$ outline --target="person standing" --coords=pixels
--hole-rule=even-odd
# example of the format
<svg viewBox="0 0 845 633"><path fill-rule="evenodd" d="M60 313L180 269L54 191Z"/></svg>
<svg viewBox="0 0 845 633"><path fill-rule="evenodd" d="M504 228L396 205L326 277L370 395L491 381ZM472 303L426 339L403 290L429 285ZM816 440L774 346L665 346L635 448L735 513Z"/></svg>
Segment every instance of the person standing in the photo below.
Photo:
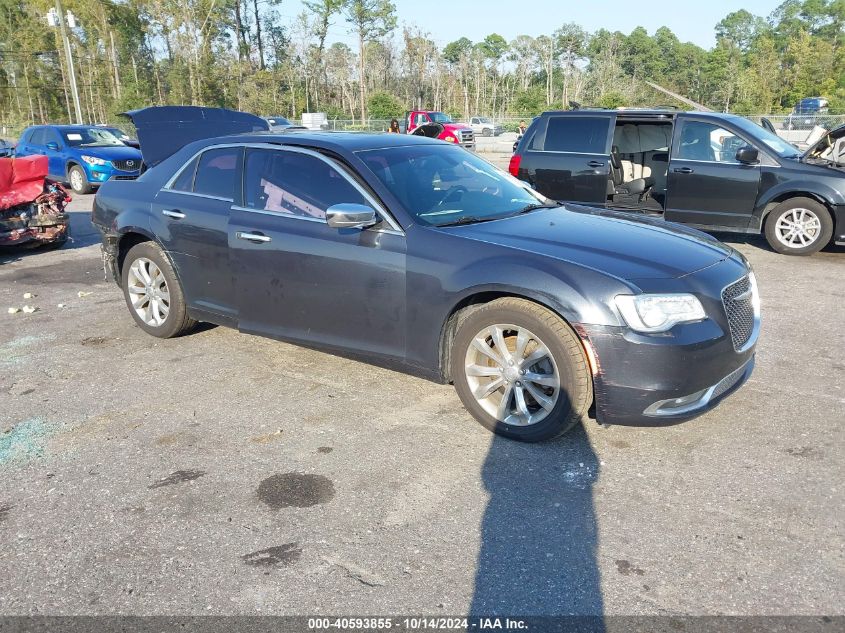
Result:
<svg viewBox="0 0 845 633"><path fill-rule="evenodd" d="M393 118L390 123L389 129L388 132L397 134L401 133L398 120L395 118Z"/></svg>

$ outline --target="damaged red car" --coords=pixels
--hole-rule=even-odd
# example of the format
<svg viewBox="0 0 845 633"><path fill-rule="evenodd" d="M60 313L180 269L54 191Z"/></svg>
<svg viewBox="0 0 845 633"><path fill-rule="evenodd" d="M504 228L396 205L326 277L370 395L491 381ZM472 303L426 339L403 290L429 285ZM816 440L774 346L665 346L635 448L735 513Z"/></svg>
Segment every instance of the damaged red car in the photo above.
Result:
<svg viewBox="0 0 845 633"><path fill-rule="evenodd" d="M48 244L57 247L65 243L69 235L68 216L65 212L66 204L72 200L61 184L47 180L48 168L48 157L39 155L16 158L0 158L0 247L21 245L36 246Z"/></svg>

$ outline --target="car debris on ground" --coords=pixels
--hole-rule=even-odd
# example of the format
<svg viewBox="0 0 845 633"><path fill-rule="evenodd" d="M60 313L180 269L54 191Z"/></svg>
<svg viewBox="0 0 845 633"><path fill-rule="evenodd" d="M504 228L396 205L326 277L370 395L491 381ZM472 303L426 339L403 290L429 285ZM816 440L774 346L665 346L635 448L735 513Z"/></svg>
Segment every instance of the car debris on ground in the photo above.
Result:
<svg viewBox="0 0 845 633"><path fill-rule="evenodd" d="M64 211L71 198L60 183L47 181L48 161L46 156L35 155L17 158L0 157L0 246L35 245L46 244L61 245L68 239L69 233L68 225L69 217Z"/></svg>

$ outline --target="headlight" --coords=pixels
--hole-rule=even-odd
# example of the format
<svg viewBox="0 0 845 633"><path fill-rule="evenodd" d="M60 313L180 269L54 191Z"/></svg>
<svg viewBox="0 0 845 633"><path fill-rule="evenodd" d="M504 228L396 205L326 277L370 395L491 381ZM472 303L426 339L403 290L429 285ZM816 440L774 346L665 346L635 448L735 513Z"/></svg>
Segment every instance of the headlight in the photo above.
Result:
<svg viewBox="0 0 845 633"><path fill-rule="evenodd" d="M82 155L81 158L83 161L90 165L94 165L101 166L107 164L106 160L97 157Z"/></svg>
<svg viewBox="0 0 845 633"><path fill-rule="evenodd" d="M637 331L651 333L667 331L679 323L699 321L707 318L704 309L698 298L690 294L645 294L641 295L618 295L615 299L618 308L629 327Z"/></svg>
<svg viewBox="0 0 845 633"><path fill-rule="evenodd" d="M446 135L443 140L447 142L456 143L458 142L455 136L450 135Z"/></svg>

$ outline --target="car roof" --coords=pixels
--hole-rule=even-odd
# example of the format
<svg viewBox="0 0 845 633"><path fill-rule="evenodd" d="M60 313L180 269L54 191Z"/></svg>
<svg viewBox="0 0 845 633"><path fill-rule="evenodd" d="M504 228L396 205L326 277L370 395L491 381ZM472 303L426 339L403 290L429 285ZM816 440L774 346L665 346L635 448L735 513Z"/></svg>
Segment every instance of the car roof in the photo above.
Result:
<svg viewBox="0 0 845 633"><path fill-rule="evenodd" d="M280 131L276 130L240 134L206 139L206 144L231 143L270 143L316 147L341 152L353 152L404 146L427 145L444 145L443 141L415 135L356 132L315 131L299 129Z"/></svg>

